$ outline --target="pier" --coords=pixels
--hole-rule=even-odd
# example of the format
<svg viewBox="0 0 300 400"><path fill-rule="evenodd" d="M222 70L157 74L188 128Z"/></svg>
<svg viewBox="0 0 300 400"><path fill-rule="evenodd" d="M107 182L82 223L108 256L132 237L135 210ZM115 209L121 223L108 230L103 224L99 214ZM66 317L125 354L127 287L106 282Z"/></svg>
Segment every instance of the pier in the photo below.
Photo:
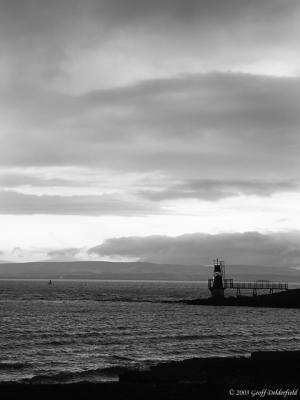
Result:
<svg viewBox="0 0 300 400"><path fill-rule="evenodd" d="M276 291L283 291L288 290L288 284L281 282L272 282L268 280L259 280L251 282L236 282L232 279L225 278L225 262L218 259L214 261L214 269L213 278L208 280L208 287L213 297L224 298L224 289L232 289L236 290L236 295L237 297L241 296L242 290L252 290L253 296L256 296L259 290L268 290L271 295Z"/></svg>
<svg viewBox="0 0 300 400"><path fill-rule="evenodd" d="M274 293L275 289L280 291L284 290L288 290L288 284L286 283L266 281L261 281L245 282L247 281L241 282L236 282L232 279L223 279L223 289L235 289L237 296L241 296L241 290L253 290L253 295L257 295L257 290L269 290L270 294ZM211 292L213 285L213 279L208 279L208 287Z"/></svg>

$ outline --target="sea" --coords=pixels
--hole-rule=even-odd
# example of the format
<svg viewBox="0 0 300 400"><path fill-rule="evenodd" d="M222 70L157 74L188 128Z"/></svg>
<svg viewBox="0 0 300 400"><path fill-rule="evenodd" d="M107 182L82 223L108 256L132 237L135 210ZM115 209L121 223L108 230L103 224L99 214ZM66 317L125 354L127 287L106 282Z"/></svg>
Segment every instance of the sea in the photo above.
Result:
<svg viewBox="0 0 300 400"><path fill-rule="evenodd" d="M119 374L127 370L146 369L158 363L197 357L227 356L248 356L251 352L259 350L300 350L300 310L244 307L204 306L180 304L178 300L209 296L206 282L126 281L74 280L54 280L50 286L47 280L0 280L0 382L47 383L103 382L117 380Z"/></svg>

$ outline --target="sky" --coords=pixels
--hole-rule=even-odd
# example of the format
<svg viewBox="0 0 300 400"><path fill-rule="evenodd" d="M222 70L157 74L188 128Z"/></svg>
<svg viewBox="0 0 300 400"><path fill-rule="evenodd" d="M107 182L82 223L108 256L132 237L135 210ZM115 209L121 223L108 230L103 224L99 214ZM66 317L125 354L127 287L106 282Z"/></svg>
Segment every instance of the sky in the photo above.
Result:
<svg viewBox="0 0 300 400"><path fill-rule="evenodd" d="M10 261L63 260L140 260L188 264L209 263L217 256L233 263L300 266L300 52L300 4L297 0L57 0L0 0L0 227L0 259Z"/></svg>

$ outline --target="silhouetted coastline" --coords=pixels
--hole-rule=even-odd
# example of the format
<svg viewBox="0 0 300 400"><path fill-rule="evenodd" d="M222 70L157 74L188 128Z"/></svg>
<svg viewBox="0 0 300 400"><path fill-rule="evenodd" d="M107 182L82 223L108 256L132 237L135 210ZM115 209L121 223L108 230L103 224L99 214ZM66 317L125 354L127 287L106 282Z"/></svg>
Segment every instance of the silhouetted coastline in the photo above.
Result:
<svg viewBox="0 0 300 400"><path fill-rule="evenodd" d="M209 298L202 298L190 300L183 300L179 302L192 305L196 305L229 306L237 306L260 307L290 308L300 308L300 289L291 289L293 290L284 291L276 293L253 296L241 296L233 297L215 298L211 297Z"/></svg>

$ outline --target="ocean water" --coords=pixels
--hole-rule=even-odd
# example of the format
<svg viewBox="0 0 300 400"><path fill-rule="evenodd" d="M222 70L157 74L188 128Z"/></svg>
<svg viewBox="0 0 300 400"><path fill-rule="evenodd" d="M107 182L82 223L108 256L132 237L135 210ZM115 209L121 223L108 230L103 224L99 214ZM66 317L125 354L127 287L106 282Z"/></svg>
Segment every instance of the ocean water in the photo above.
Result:
<svg viewBox="0 0 300 400"><path fill-rule="evenodd" d="M141 369L160 362L194 357L247 355L256 350L300 350L300 310L238 307L228 307L196 306L175 303L171 301L208 296L206 283L196 282L82 281L56 280L51 287L45 280L0 280L0 382L63 383L86 381L97 382L117 379L118 373L126 369Z"/></svg>

